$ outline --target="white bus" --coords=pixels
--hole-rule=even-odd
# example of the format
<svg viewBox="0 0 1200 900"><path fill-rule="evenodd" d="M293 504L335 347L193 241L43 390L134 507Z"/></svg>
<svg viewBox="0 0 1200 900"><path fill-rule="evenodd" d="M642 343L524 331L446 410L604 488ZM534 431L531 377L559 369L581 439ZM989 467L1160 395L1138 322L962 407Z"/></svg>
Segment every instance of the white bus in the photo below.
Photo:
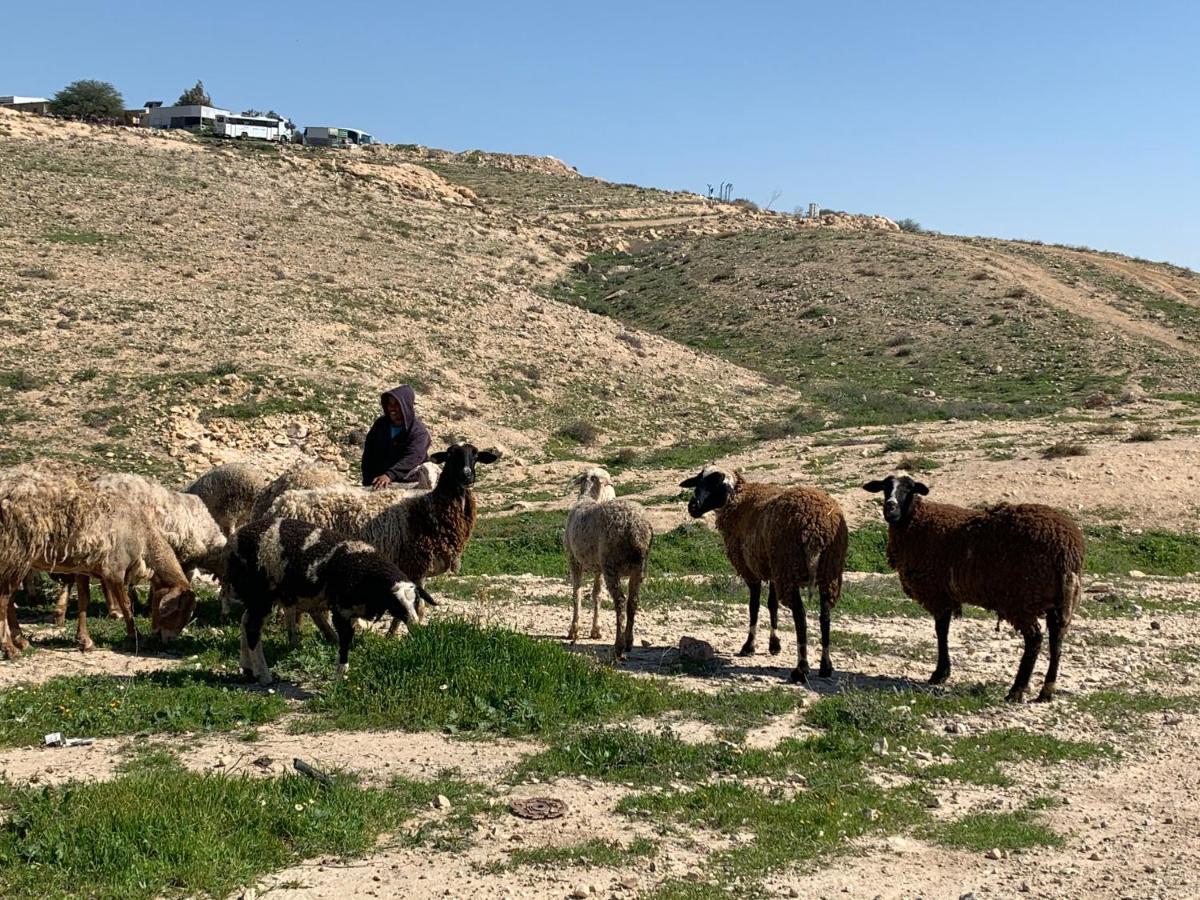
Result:
<svg viewBox="0 0 1200 900"><path fill-rule="evenodd" d="M212 126L214 136L233 138L253 138L271 141L291 141L293 128L288 121L266 117L234 115L217 115Z"/></svg>

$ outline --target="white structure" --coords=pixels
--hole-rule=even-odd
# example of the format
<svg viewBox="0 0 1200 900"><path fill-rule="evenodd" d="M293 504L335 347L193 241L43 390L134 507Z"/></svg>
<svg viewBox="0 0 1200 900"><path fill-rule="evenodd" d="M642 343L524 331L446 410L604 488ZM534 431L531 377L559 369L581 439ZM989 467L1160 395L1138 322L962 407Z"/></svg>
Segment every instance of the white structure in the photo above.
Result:
<svg viewBox="0 0 1200 900"><path fill-rule="evenodd" d="M205 127L214 127L218 116L227 117L231 115L230 110L200 105L186 105L184 106L150 106L146 119L146 125L153 128L172 129L178 128L195 130Z"/></svg>
<svg viewBox="0 0 1200 900"><path fill-rule="evenodd" d="M307 126L304 131L303 144L315 146L350 147L373 144L373 137L368 133L355 129L324 126Z"/></svg>
<svg viewBox="0 0 1200 900"><path fill-rule="evenodd" d="M44 114L48 112L50 102L47 98L10 95L0 96L0 107L10 108L14 110Z"/></svg>
<svg viewBox="0 0 1200 900"><path fill-rule="evenodd" d="M233 138L254 138L271 141L290 141L295 128L290 121L263 116L254 116L221 114L217 116L213 128L214 135Z"/></svg>

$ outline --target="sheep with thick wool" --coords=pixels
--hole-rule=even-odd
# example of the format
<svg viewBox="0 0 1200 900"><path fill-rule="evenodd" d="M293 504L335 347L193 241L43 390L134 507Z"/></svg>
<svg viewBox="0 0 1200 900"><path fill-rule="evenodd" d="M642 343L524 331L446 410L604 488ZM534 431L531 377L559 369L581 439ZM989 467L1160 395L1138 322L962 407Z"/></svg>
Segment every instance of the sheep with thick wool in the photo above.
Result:
<svg viewBox="0 0 1200 900"><path fill-rule="evenodd" d="M21 633L11 595L29 572L37 571L98 578L111 606L121 610L130 636L136 636L126 585L149 577L151 584L152 629L164 640L170 640L189 622L195 606L195 596L173 549L148 511L121 496L98 489L95 485L62 475L21 467L0 472L0 652L12 659L28 644ZM79 593L78 645L84 650L92 646L86 623L88 597L86 590Z"/></svg>
<svg viewBox="0 0 1200 900"><path fill-rule="evenodd" d="M199 496L224 534L228 536L250 520L256 499L271 480L267 474L255 465L244 462L234 462L221 465L200 476L184 488L184 492Z"/></svg>
<svg viewBox="0 0 1200 900"><path fill-rule="evenodd" d="M581 604L580 593L583 576L593 573L592 596L593 618L591 636L595 640L601 636L599 625L600 584L602 577L613 602L616 616L615 655L619 659L632 649L634 626L641 584L646 574L653 537L652 527L642 507L631 501L615 499L615 492L608 471L595 466L578 475L572 482L579 492L569 511L564 536L564 546L572 585L573 617L567 638L574 643L578 637ZM620 581L623 577L628 579L628 593L622 593Z"/></svg>
<svg viewBox="0 0 1200 900"><path fill-rule="evenodd" d="M819 593L822 654L818 675L828 677L834 673L830 657L830 613L840 598L844 565L848 546L848 530L840 506L827 494L815 488L748 482L741 475L710 465L679 485L694 490L687 509L694 519L716 509L716 526L733 569L747 584L750 594L749 635L740 652L742 656L754 654L762 584L769 582L768 608L771 622L770 653L779 654L781 647L777 633L778 603L791 608L798 641L797 665L788 678L792 683L806 683L809 672L807 653L807 621L800 588Z"/></svg>
<svg viewBox="0 0 1200 900"><path fill-rule="evenodd" d="M1024 649L1007 701L1018 702L1025 696L1043 639L1039 619L1045 617L1049 636L1049 665L1037 701L1049 701L1055 692L1062 642L1080 602L1086 544L1081 528L1067 516L1051 507L1037 504L1001 504L978 510L925 500L930 488L906 475L892 476L863 485L868 492L883 494L883 516L888 525L887 557L890 566L897 571L903 591L934 616L938 648L938 663L928 682L942 684L952 672L947 640L951 618L961 615L962 606L969 603L992 611L1023 635Z"/></svg>
<svg viewBox="0 0 1200 900"><path fill-rule="evenodd" d="M270 517L293 518L315 524L351 539L366 541L378 549L384 558L395 564L412 582L423 587L425 579L454 570L475 526L476 506L471 487L476 477L476 464L496 462L500 454L458 442L429 458L441 467L436 486L428 492L334 488L285 492L271 505ZM394 618L388 634L394 634L401 621ZM425 600L418 603L419 618L424 619Z"/></svg>
<svg viewBox="0 0 1200 900"><path fill-rule="evenodd" d="M223 592L235 593L244 605L240 658L243 671L265 685L272 680L264 655L261 637L264 622L276 602L289 609L332 613L339 648L335 679L346 672L356 618L377 619L386 612L411 625L418 619L414 605L419 599L432 600L423 588L406 580L398 568L383 558L375 548L362 541L347 540L313 524L286 518L261 518L239 529L229 542Z"/></svg>

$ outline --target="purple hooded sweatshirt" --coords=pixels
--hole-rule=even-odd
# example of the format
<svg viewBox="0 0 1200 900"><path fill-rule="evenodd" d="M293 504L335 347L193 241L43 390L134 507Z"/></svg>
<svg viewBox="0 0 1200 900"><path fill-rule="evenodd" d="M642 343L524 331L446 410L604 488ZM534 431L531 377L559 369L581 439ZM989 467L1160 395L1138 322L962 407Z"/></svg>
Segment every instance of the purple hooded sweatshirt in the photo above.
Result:
<svg viewBox="0 0 1200 900"><path fill-rule="evenodd" d="M364 443L361 468L363 485L370 485L380 474L387 474L392 482L411 482L416 480L415 469L427 460L431 440L426 426L417 416L414 409L415 393L410 385L401 385L382 394L380 400L384 413L375 421L367 435ZM397 400L403 413L404 426L397 428L386 414L386 401L389 396Z"/></svg>

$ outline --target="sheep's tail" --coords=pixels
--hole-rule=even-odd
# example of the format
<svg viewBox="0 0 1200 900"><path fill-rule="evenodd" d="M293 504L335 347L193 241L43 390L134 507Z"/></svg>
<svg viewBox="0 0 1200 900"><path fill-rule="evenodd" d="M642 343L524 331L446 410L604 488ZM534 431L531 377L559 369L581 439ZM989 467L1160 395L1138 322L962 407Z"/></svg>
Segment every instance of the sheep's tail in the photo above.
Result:
<svg viewBox="0 0 1200 900"><path fill-rule="evenodd" d="M1080 605L1082 593L1082 581L1079 573L1071 569L1063 574L1060 603L1062 631L1066 631L1070 624L1076 611Z"/></svg>
<svg viewBox="0 0 1200 900"><path fill-rule="evenodd" d="M647 546L647 551L643 558L642 573L643 580L649 576L649 566L654 540L654 532L651 531L649 542Z"/></svg>

